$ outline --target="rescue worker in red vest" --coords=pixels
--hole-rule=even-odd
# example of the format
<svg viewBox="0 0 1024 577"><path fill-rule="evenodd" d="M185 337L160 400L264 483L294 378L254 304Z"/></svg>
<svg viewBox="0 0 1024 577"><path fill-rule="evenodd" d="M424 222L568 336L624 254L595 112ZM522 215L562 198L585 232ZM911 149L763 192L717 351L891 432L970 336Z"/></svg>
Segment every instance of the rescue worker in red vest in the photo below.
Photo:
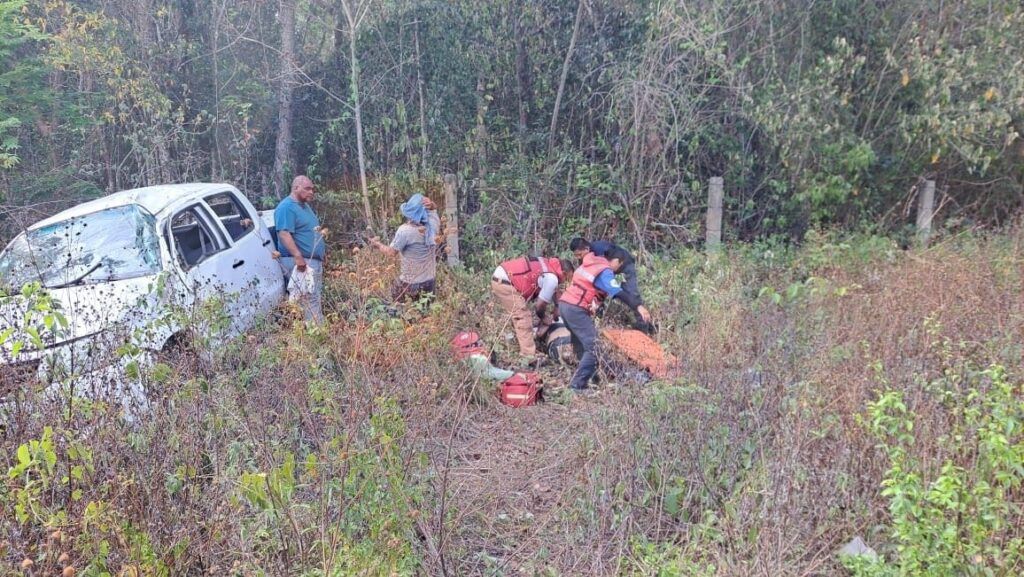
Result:
<svg viewBox="0 0 1024 577"><path fill-rule="evenodd" d="M623 277L622 286L623 290L635 296L641 305L643 302L639 287L637 271L634 257L629 251L606 240L598 240L590 242L583 238L577 237L570 242L570 249L577 259L581 259L588 252L592 252L596 255L608 259L612 264L617 276ZM642 320L639 316L636 316L632 327L652 335L656 329L653 324ZM615 260L621 261L621 266L615 266Z"/></svg>
<svg viewBox="0 0 1024 577"><path fill-rule="evenodd" d="M575 393L588 394L590 390L588 385L598 366L598 359L595 352L597 331L593 316L605 298L617 298L633 309L644 322L650 322L651 315L636 295L623 289L615 278L616 267L622 268L625 259L618 258L609 260L589 252L584 255L582 265L575 270L570 284L561 297L558 304L560 318L572 334L573 345L580 360L570 385Z"/></svg>
<svg viewBox="0 0 1024 577"><path fill-rule="evenodd" d="M492 293L500 305L510 316L519 347L520 355L526 363L540 364L544 355L538 355L535 340L535 333L542 336L552 321L547 305L555 301L555 294L560 284L573 269L571 262L547 257L521 257L503 262L494 271L491 284ZM535 323L538 327L536 333L534 329Z"/></svg>

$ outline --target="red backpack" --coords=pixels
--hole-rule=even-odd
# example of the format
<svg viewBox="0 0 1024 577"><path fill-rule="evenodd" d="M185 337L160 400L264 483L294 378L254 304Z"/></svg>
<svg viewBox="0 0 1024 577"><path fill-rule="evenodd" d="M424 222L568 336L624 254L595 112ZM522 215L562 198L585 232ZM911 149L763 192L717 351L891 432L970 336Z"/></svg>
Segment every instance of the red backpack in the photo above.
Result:
<svg viewBox="0 0 1024 577"><path fill-rule="evenodd" d="M543 385L540 374L531 372L519 372L501 383L499 394L502 403L517 408L533 405L539 400L543 400Z"/></svg>

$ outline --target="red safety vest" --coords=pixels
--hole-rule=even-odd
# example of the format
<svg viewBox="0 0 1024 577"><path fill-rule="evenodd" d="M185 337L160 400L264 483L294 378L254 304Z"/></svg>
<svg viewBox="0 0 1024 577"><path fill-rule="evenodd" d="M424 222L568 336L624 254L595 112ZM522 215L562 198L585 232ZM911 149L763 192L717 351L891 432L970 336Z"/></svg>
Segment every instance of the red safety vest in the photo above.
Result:
<svg viewBox="0 0 1024 577"><path fill-rule="evenodd" d="M560 283L564 279L560 261L556 258L535 258L521 257L504 262L500 265L505 271L512 286L528 301L534 299L539 292L538 280L543 273L554 273Z"/></svg>
<svg viewBox="0 0 1024 577"><path fill-rule="evenodd" d="M591 305L596 300L600 301L605 297L605 293L597 289L594 284L597 277L605 270L611 268L608 259L589 253L584 256L582 265L575 269L570 285L561 297L560 302L578 306L588 311L592 310Z"/></svg>

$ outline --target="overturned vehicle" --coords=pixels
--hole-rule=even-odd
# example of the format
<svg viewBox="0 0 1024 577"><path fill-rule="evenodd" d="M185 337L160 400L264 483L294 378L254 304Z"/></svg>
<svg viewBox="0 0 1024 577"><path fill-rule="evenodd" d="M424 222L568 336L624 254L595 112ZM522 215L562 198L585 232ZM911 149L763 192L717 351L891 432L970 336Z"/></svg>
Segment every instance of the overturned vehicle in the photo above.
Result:
<svg viewBox="0 0 1024 577"><path fill-rule="evenodd" d="M151 359L153 354L173 346L189 328L211 340L221 340L245 330L284 299L284 281L268 227L245 196L228 184L178 184L129 190L86 202L32 225L12 240L0 256L0 397L37 378L46 383L83 382L101 388L123 376L126 367Z"/></svg>

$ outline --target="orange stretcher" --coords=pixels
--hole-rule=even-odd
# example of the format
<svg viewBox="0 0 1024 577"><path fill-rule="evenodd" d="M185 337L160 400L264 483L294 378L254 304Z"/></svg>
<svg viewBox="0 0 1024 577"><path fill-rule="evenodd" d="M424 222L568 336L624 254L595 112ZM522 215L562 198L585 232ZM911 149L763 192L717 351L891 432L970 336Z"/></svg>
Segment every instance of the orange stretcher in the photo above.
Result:
<svg viewBox="0 0 1024 577"><path fill-rule="evenodd" d="M603 328L602 334L611 346L617 349L629 359L648 371L654 378L665 378L679 369L679 362L677 358L663 350L660 345L647 335L639 330L629 329Z"/></svg>

